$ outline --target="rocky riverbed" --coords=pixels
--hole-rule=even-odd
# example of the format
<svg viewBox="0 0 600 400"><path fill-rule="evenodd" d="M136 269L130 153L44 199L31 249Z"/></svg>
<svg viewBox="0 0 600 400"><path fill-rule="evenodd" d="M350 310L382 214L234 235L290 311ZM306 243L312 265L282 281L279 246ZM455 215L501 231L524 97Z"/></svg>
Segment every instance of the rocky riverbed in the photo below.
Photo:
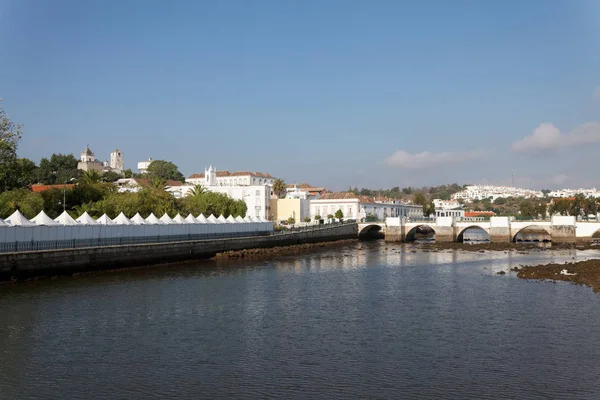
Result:
<svg viewBox="0 0 600 400"><path fill-rule="evenodd" d="M216 254L215 259L233 259L246 258L267 257L272 255L293 254L310 251L321 248L338 246L342 246L357 242L357 239L350 239L346 240L341 240L328 242L312 243L266 248L257 248L240 250L228 251Z"/></svg>
<svg viewBox="0 0 600 400"><path fill-rule="evenodd" d="M592 259L571 263L565 263L561 264L553 263L535 266L525 266L518 270L517 277L524 279L548 280L561 281L566 281L591 287L596 292L600 292L600 259Z"/></svg>

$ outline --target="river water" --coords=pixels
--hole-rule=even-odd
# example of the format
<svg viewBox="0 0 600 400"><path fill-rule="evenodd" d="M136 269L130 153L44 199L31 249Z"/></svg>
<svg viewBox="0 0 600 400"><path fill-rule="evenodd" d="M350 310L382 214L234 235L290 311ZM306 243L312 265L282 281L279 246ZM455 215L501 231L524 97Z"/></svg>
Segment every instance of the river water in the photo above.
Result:
<svg viewBox="0 0 600 400"><path fill-rule="evenodd" d="M496 272L521 264L563 261L600 255L596 252L541 251L530 254L496 252L422 251L411 245L390 245L377 241L323 249L310 254L290 255L269 260L228 262L206 261L190 264L110 272L0 286L0 399L211 399L306 398L343 399L599 399L600 393L600 296L587 288L566 283L522 281L512 273L497 276Z"/></svg>

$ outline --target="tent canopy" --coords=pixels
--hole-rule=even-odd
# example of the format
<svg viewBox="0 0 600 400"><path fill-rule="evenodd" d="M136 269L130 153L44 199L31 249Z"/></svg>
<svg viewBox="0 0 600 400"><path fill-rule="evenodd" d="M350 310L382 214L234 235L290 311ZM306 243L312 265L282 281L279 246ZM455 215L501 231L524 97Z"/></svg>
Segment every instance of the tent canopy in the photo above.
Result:
<svg viewBox="0 0 600 400"><path fill-rule="evenodd" d="M134 224L137 225L144 225L147 223L145 219L138 213L136 213L131 219L130 221Z"/></svg>
<svg viewBox="0 0 600 400"><path fill-rule="evenodd" d="M64 212L58 216L54 221L62 225L68 225L70 226L75 225L79 225L77 221L72 218L66 211L62 211Z"/></svg>
<svg viewBox="0 0 600 400"><path fill-rule="evenodd" d="M96 225L99 223L93 219L88 213L86 210L83 214L76 219L77 222L83 225Z"/></svg>
<svg viewBox="0 0 600 400"><path fill-rule="evenodd" d="M6 222L13 226L35 226L35 223L34 223L30 221L18 210L17 210L7 218L5 219L5 223Z"/></svg>
<svg viewBox="0 0 600 400"><path fill-rule="evenodd" d="M53 226L58 224L53 220L42 210L35 217L31 219L31 222L33 222L37 225Z"/></svg>

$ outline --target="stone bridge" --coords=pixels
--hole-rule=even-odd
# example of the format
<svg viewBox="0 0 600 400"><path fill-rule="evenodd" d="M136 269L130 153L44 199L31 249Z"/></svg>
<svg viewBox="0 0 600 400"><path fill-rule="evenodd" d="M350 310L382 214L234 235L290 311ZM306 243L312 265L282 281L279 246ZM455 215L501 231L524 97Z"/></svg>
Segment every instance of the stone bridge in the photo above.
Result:
<svg viewBox="0 0 600 400"><path fill-rule="evenodd" d="M372 232L381 232L387 241L400 242L413 240L418 227L427 227L433 230L437 241L453 242L457 241L462 242L465 231L470 228L478 228L487 233L491 242L515 242L517 234L534 229L539 232L544 233L555 243L591 242L595 238L600 238L600 222L592 222L576 221L576 217L568 216L554 216L548 221L514 221L509 217L493 217L488 221L470 221L458 220L452 217L439 217L435 220L418 222L407 222L398 217L392 218L387 218L385 223L361 223L358 227L359 237Z"/></svg>

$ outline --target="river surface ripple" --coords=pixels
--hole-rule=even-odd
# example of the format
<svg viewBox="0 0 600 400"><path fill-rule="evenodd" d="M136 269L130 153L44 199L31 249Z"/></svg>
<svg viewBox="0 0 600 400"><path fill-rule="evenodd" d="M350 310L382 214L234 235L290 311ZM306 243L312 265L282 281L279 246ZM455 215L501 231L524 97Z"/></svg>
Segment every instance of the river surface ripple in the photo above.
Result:
<svg viewBox="0 0 600 400"><path fill-rule="evenodd" d="M379 242L363 242L312 253L280 257L266 261L211 261L96 274L0 286L0 399L134 399L175 398L180 399L255 398L492 399L598 399L600 395L600 295L574 284L523 281L510 272L503 276L495 273L522 264L570 261L600 255L597 251L534 252L530 254L495 252L478 253L459 251L427 252L408 245L390 245Z"/></svg>

